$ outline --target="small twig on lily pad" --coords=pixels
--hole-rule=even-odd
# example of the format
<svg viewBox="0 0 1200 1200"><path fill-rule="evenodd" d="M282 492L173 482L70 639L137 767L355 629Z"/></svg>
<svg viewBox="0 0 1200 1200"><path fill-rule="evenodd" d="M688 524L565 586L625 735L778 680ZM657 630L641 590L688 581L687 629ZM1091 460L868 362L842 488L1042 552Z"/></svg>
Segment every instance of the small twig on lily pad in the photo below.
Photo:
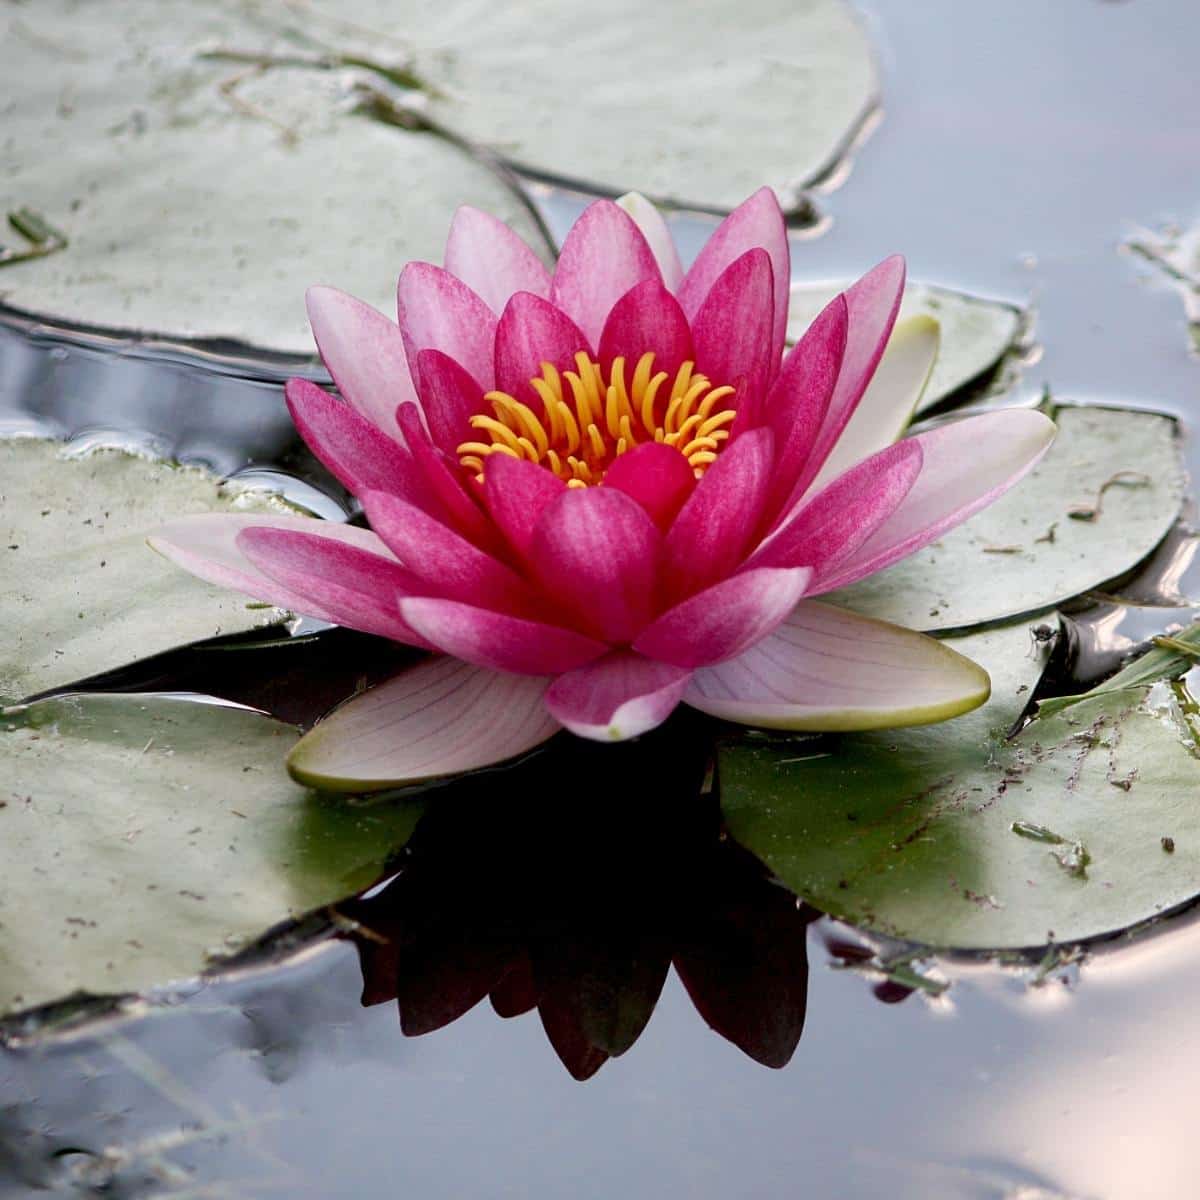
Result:
<svg viewBox="0 0 1200 1200"><path fill-rule="evenodd" d="M1101 515L1104 495L1111 487L1118 486L1134 488L1150 486L1151 478L1143 472L1132 470L1122 470L1109 477L1099 488L1094 505L1085 503L1073 505L1067 511L1067 516L1074 520L1092 522Z"/></svg>
<svg viewBox="0 0 1200 1200"><path fill-rule="evenodd" d="M48 222L41 214L26 206L7 212L8 225L31 245L23 251L0 245L0 267L47 256L63 249L70 243L66 234Z"/></svg>

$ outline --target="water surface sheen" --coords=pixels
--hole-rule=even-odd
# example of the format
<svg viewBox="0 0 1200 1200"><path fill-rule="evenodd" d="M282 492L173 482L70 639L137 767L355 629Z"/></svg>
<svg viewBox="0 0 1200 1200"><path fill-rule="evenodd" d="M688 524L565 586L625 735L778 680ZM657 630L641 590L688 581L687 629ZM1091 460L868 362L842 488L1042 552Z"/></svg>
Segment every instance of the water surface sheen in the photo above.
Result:
<svg viewBox="0 0 1200 1200"><path fill-rule="evenodd" d="M1200 1065L1200 923L1184 917L1136 944L1112 947L1032 988L1032 972L958 963L940 968L953 985L940 999L882 989L855 970L835 970L828 923L811 925L805 1033L786 1068L769 1070L708 1027L674 971L637 1044L581 1084L566 1071L533 1012L503 1022L486 1002L437 1032L403 1037L392 1001L361 1008L359 956L346 940L326 945L280 972L210 987L143 1022L39 1051L13 1051L0 1058L0 1164L7 1164L6 1196L49 1185L74 1195L105 1183L118 1196L226 1195L596 1198L723 1197L1068 1198L1185 1197L1196 1193L1190 1117ZM1137 226L1196 220L1200 128L1195 119L1194 49L1200 42L1200 8L1189 0L1016 0L994 5L874 0L864 6L884 63L884 117L839 188L817 199L831 221L821 235L796 241L798 275L851 276L896 249L908 255L912 277L1034 305L1041 359L1025 367L1019 393L1150 404L1191 420L1200 382L1177 295L1119 245ZM275 405L263 405L237 463L220 447L202 453L223 469L276 458L289 440ZM591 847L613 845L613 881L622 882L620 848L639 836L637 809L625 803L581 833ZM542 924L500 925L500 938L561 936L559 893L549 891ZM671 911L711 899L714 883L675 877Z"/></svg>

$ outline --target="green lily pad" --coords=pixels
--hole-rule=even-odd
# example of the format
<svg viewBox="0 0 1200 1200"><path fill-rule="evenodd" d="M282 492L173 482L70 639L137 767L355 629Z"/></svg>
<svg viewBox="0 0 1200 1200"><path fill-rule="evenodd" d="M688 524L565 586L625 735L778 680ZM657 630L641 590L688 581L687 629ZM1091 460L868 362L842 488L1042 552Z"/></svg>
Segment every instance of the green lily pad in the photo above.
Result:
<svg viewBox="0 0 1200 1200"><path fill-rule="evenodd" d="M987 300L933 285L908 283L898 319L921 315L933 317L942 328L939 355L917 409L918 413L933 407L950 395L994 370L1018 342L1025 322L1021 309L1001 301ZM853 281L834 282L804 282L793 284L789 296L788 343L795 343L827 303Z"/></svg>
<svg viewBox="0 0 1200 1200"><path fill-rule="evenodd" d="M74 457L60 443L33 439L0 440L0 554L5 568L0 577L0 699L16 700L195 640L279 623L280 610L247 606L244 598L196 579L155 555L146 545L145 536L166 520L186 514L215 511L295 512L275 496L233 490L199 469L176 467L111 449Z"/></svg>
<svg viewBox="0 0 1200 1200"><path fill-rule="evenodd" d="M923 550L868 579L832 594L828 599L860 613L908 627L932 631L964 628L1039 611L1104 585L1129 572L1159 544L1178 517L1185 497L1185 476L1176 421L1163 415L1110 408L1057 406L1051 413L1059 427L1057 438L1038 467L1003 498Z"/></svg>
<svg viewBox="0 0 1200 1200"><path fill-rule="evenodd" d="M1015 625L951 641L956 649L982 663L993 675L993 699L981 709L940 726L808 741L730 736L718 749L722 806L732 836L765 861L784 883L820 909L881 933L941 948L1004 950L1091 939L1126 929L1184 903L1200 892L1200 763L1193 703L1180 684L1163 683L1087 700L1056 716L1031 722L1012 742L1004 740L1040 670L1026 625Z"/></svg>
<svg viewBox="0 0 1200 1200"><path fill-rule="evenodd" d="M135 993L197 975L281 921L353 894L379 877L389 853L407 841L421 810L415 803L355 807L307 792L290 781L282 765L297 731L251 710L155 696L96 695L55 698L8 711L0 720L0 867L5 883L0 911L0 1016L82 992L96 996Z"/></svg>

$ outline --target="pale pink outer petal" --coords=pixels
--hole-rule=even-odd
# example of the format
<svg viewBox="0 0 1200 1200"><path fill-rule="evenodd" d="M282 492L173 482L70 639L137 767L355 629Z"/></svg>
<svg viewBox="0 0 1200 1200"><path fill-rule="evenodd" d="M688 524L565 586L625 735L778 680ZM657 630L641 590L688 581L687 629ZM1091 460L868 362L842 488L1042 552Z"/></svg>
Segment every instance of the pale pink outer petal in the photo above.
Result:
<svg viewBox="0 0 1200 1200"><path fill-rule="evenodd" d="M324 620L336 621L330 610L278 582L250 562L237 544L238 535L245 529L261 527L314 534L395 561L394 557L383 541L373 532L353 526L298 516L259 514L197 514L177 518L159 527L146 539L152 548L179 566L206 581L241 592L255 600L268 602L300 614Z"/></svg>
<svg viewBox="0 0 1200 1200"><path fill-rule="evenodd" d="M647 352L654 352L653 373L666 372L669 377L660 392L661 400L655 402L661 413L670 394L670 385L682 363L695 358L689 323L677 301L658 279L649 279L637 285L619 299L608 314L598 345L600 363L607 373L615 357L622 356L625 361L625 380L630 381L641 356Z"/></svg>
<svg viewBox="0 0 1200 1200"><path fill-rule="evenodd" d="M772 267L768 256L762 249L752 249L735 261L717 278L691 323L697 368L717 386L728 385L735 387L736 395L727 406L737 408L738 419L735 431L758 425L769 382L778 368L778 360L772 357L769 339L772 320Z"/></svg>
<svg viewBox="0 0 1200 1200"><path fill-rule="evenodd" d="M298 782L313 787L338 791L372 791L453 775L486 767L523 755L553 736L561 728L544 707L547 679L498 673L438 655L343 703L296 744L288 756L287 768Z"/></svg>
<svg viewBox="0 0 1200 1200"><path fill-rule="evenodd" d="M489 306L460 279L439 267L423 262L409 262L401 273L397 288L398 316L408 362L417 369L420 350L438 349L455 360L487 391L493 387L493 347L498 319ZM396 404L409 397L396 395L394 399Z"/></svg>
<svg viewBox="0 0 1200 1200"><path fill-rule="evenodd" d="M576 322L593 346L598 344L605 320L617 300L637 284L647 279L661 278L656 260L642 232L629 214L611 200L597 200L590 205L572 226L563 243L554 274L550 299Z"/></svg>
<svg viewBox="0 0 1200 1200"><path fill-rule="evenodd" d="M472 416L491 410L484 398L484 389L456 360L440 351L428 349L419 353L417 360L420 383L420 406L432 440L442 451L457 458L457 447L464 442L476 439L476 432L469 423Z"/></svg>
<svg viewBox="0 0 1200 1200"><path fill-rule="evenodd" d="M646 442L616 458L604 476L604 486L621 491L635 499L645 510L660 530L666 532L696 485L694 470L678 450L664 443Z"/></svg>
<svg viewBox="0 0 1200 1200"><path fill-rule="evenodd" d="M744 571L690 597L659 617L634 640L633 648L648 657L686 668L703 667L737 656L778 627L803 596L812 572L806 568L782 569L766 568Z"/></svg>
<svg viewBox="0 0 1200 1200"><path fill-rule="evenodd" d="M896 254L883 261L844 292L849 318L846 347L835 389L817 439L790 494L788 506L805 493L830 454L859 403L877 367L891 334L902 298L906 272L904 259Z"/></svg>
<svg viewBox="0 0 1200 1200"><path fill-rule="evenodd" d="M640 193L630 192L618 198L616 202L635 222L645 238L657 262L663 282L672 293L677 293L684 274L678 252L666 222L658 208Z"/></svg>
<svg viewBox="0 0 1200 1200"><path fill-rule="evenodd" d="M786 223L774 192L764 186L729 214L703 247L679 288L678 294L685 313L692 319L699 312L711 288L723 272L749 249L758 248L765 250L771 261L773 280L773 313L770 337L769 363L772 376L781 360L786 332L788 294L790 283L790 249L786 232Z"/></svg>
<svg viewBox="0 0 1200 1200"><path fill-rule="evenodd" d="M831 575L819 581L822 592L846 586L911 554L997 499L1035 466L1053 440L1057 428L1050 419L1036 410L1007 409L952 422L916 436L925 460L918 479L891 517Z"/></svg>
<svg viewBox="0 0 1200 1200"><path fill-rule="evenodd" d="M537 610L537 598L530 587L514 571L414 505L387 493L369 492L360 498L373 529L408 570L428 587L424 594L463 601L500 611L529 615Z"/></svg>
<svg viewBox="0 0 1200 1200"><path fill-rule="evenodd" d="M452 221L445 249L444 268L468 285L498 316L514 293L524 290L547 299L550 293L551 275L531 248L507 224L488 213L464 204L457 210Z"/></svg>
<svg viewBox="0 0 1200 1200"><path fill-rule="evenodd" d="M670 599L682 599L731 573L742 561L761 518L771 478L774 455L774 439L770 430L762 427L741 435L726 447L697 484L668 531L664 545L663 583Z"/></svg>
<svg viewBox="0 0 1200 1200"><path fill-rule="evenodd" d="M492 518L514 550L523 558L528 556L536 523L543 510L567 489L565 483L546 468L527 460L498 453L487 456L484 463L484 496Z"/></svg>
<svg viewBox="0 0 1200 1200"><path fill-rule="evenodd" d="M306 292L306 307L318 349L342 396L361 415L389 435L399 437L393 414L399 402L416 398L415 385L410 373L403 338L397 325L376 309L333 287L313 286Z"/></svg>
<svg viewBox="0 0 1200 1200"><path fill-rule="evenodd" d="M429 598L400 598L399 605L402 618L430 643L448 654L483 667L527 675L557 675L600 657L608 650L604 644L570 629L521 618L455 601Z"/></svg>
<svg viewBox="0 0 1200 1200"><path fill-rule="evenodd" d="M559 676L547 690L545 701L548 711L569 730L579 736L600 741L619 741L638 736L662 723L676 706L688 685L692 673L688 670L657 662L627 650L616 650L593 662Z"/></svg>
<svg viewBox="0 0 1200 1200"><path fill-rule="evenodd" d="M766 540L749 560L748 566L812 566L815 577L809 591L814 590L822 577L833 571L875 532L896 510L913 487L922 469L923 457L921 443L913 437L889 447L850 469L816 494L802 500L793 515Z"/></svg>
<svg viewBox="0 0 1200 1200"><path fill-rule="evenodd" d="M428 490L423 477L404 447L346 403L330 395L309 381L295 378L288 380L285 389L286 402L296 428L315 455L348 490L355 494L371 489L383 489L397 492L424 506L429 502Z"/></svg>
<svg viewBox="0 0 1200 1200"><path fill-rule="evenodd" d="M687 704L719 718L757 727L819 731L883 728L939 722L980 706L990 695L990 683L985 670L935 639L838 608L804 600L774 632L737 658L696 672L684 699Z"/></svg>
<svg viewBox="0 0 1200 1200"><path fill-rule="evenodd" d="M502 315L495 337L494 368L496 388L532 406L535 413L543 413L544 407L529 381L541 373L541 363L548 362L561 372L577 369L574 356L579 350L591 355L593 349L584 334L570 317L551 303L527 293L517 293L509 302Z"/></svg>
<svg viewBox="0 0 1200 1200"><path fill-rule="evenodd" d="M304 597L308 605L319 607L324 617L349 628L428 648L428 643L401 620L396 598L398 594L425 594L418 581L394 559L323 535L319 531L273 528L257 524L239 531L235 545L252 566L293 594Z"/></svg>
<svg viewBox="0 0 1200 1200"><path fill-rule="evenodd" d="M919 315L897 322L869 385L809 488L810 494L870 455L892 444L904 434L928 382L939 350L940 332L937 322L929 316Z"/></svg>
<svg viewBox="0 0 1200 1200"><path fill-rule="evenodd" d="M544 510L535 528L529 562L545 592L571 613L575 623L606 642L618 644L630 641L649 619L653 610L662 538L646 511L633 499L617 489L596 487L566 490Z"/></svg>

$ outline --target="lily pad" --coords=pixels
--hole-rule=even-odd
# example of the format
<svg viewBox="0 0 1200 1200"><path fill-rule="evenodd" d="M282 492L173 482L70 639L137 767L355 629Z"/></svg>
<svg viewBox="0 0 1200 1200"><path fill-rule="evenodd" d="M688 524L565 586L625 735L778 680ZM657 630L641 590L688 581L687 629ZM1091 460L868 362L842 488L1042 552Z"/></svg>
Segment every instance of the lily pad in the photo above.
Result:
<svg viewBox="0 0 1200 1200"><path fill-rule="evenodd" d="M898 319L922 315L933 317L941 326L941 340L938 358L916 411L927 411L960 389L993 371L1016 344L1022 333L1024 318L1021 309L1003 302L983 299L934 285L909 283L905 290ZM790 344L796 342L827 303L853 281L796 283L791 287L787 338Z"/></svg>
<svg viewBox="0 0 1200 1200"><path fill-rule="evenodd" d="M192 641L277 623L283 615L276 609L247 606L244 598L193 578L159 557L145 545L146 535L168 519L186 514L216 511L295 512L276 497L261 493L238 492L198 469L176 467L112 449L74 458L60 443L33 439L0 440L0 553L5 567L0 577L0 697L13 701Z"/></svg>
<svg viewBox="0 0 1200 1200"><path fill-rule="evenodd" d="M951 641L955 648L985 665L993 673L993 698L984 708L940 726L805 742L731 737L718 749L722 805L731 833L800 896L836 916L879 932L940 948L984 950L1019 949L1090 939L1120 931L1183 904L1200 892L1200 760L1193 704L1181 685L1164 683L1083 701L1060 715L1034 721L1010 742L1004 739L1040 670L1026 625L1016 625Z"/></svg>
<svg viewBox="0 0 1200 1200"><path fill-rule="evenodd" d="M865 615L922 630L947 630L1000 621L1045 609L1120 578L1154 550L1178 517L1185 497L1185 476L1176 421L1163 415L1110 408L1059 406L1050 413L1059 425L1058 436L1040 465L1006 496L919 553L857 584L833 594L828 599Z"/></svg>
<svg viewBox="0 0 1200 1200"><path fill-rule="evenodd" d="M5 1015L77 993L119 996L193 977L281 921L353 894L379 877L389 853L407 841L421 810L413 803L355 807L305 791L289 780L282 765L297 731L251 710L156 696L93 695L56 698L8 711L0 721L0 871L6 883L0 909L0 1014Z"/></svg>

